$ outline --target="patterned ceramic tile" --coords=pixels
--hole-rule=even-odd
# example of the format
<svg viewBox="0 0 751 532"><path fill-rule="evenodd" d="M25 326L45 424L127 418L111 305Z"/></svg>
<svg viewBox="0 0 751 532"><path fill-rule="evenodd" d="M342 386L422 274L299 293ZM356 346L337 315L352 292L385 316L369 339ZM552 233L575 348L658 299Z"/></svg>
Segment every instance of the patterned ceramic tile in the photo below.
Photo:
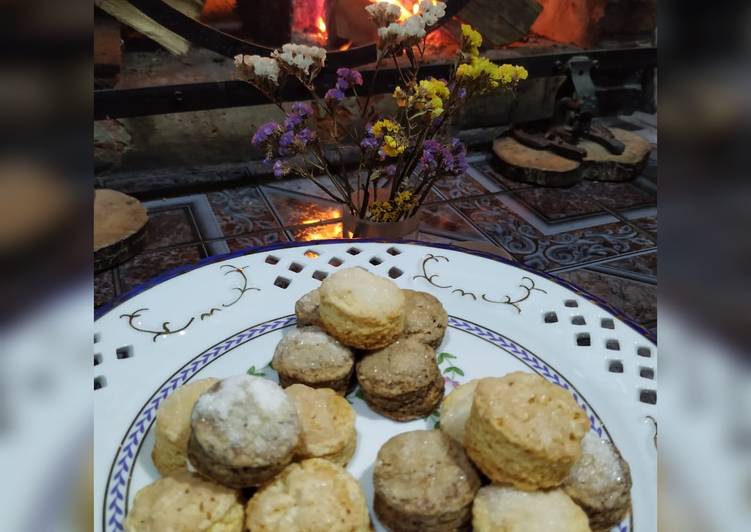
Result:
<svg viewBox="0 0 751 532"><path fill-rule="evenodd" d="M627 209L631 209L650 206L655 206L657 200L656 193L648 191L638 187L633 182L606 182L584 181L567 190L575 194L579 194L612 210L618 211Z"/></svg>
<svg viewBox="0 0 751 532"><path fill-rule="evenodd" d="M572 188L559 188L535 187L514 192L513 196L548 223L553 223L580 218L605 212L601 207L589 199L588 195Z"/></svg>
<svg viewBox="0 0 751 532"><path fill-rule="evenodd" d="M321 200L316 200L309 197L284 192L274 189L265 188L264 192L275 210L280 219L285 226L313 223L339 218L341 218L343 210L342 206L333 202L329 202Z"/></svg>
<svg viewBox="0 0 751 532"><path fill-rule="evenodd" d="M199 237L195 230L190 218L189 206L164 209L158 209L153 211L149 211L149 218L148 237L146 249L150 249L167 246L186 243L199 240Z"/></svg>
<svg viewBox="0 0 751 532"><path fill-rule="evenodd" d="M530 187L530 184L512 180L504 176L494 165L492 161L483 161L483 162L471 165L477 170L487 177L494 180L505 190L516 190Z"/></svg>
<svg viewBox="0 0 751 532"><path fill-rule="evenodd" d="M435 184L435 188L439 190L446 198L451 199L484 194L489 192L486 188L466 173L459 177L452 177L442 179Z"/></svg>
<svg viewBox="0 0 751 532"><path fill-rule="evenodd" d="M203 258L199 246L189 246L151 252L143 252L117 268L122 289L126 291L150 279L177 267L193 263Z"/></svg>
<svg viewBox="0 0 751 532"><path fill-rule="evenodd" d="M657 289L655 285L643 283L628 279L587 270L575 270L557 274L562 278L603 299L613 306L624 312L631 317L638 323L652 322L657 319L656 303L657 299Z"/></svg>
<svg viewBox="0 0 751 532"><path fill-rule="evenodd" d="M220 224L224 234L228 236L236 234L275 229L279 226L260 193L256 187L241 187L207 194L208 199Z"/></svg>
<svg viewBox="0 0 751 532"><path fill-rule="evenodd" d="M115 295L115 289L113 275L113 271L109 270L95 275L94 280L94 300L95 308L111 300Z"/></svg>
<svg viewBox="0 0 751 532"><path fill-rule="evenodd" d="M487 239L475 228L469 223L449 204L444 203L442 204L428 205L423 207L421 211L421 221L420 226L421 230L428 231L434 234L442 235L455 240L477 240L486 241Z"/></svg>
<svg viewBox="0 0 751 532"><path fill-rule="evenodd" d="M656 241L658 233L658 220L657 216L650 216L631 220L632 223L650 234Z"/></svg>
<svg viewBox="0 0 751 532"><path fill-rule="evenodd" d="M232 252L249 248L270 245L275 243L289 241L282 230L278 232L265 233L257 235L228 239L226 241L230 251Z"/></svg>
<svg viewBox="0 0 751 532"><path fill-rule="evenodd" d="M618 222L584 229L578 229L552 235L545 235L510 210L495 195L473 200L458 201L453 204L477 226L515 256L520 262L538 269L547 270L613 256L652 247L653 243L626 224Z"/></svg>
<svg viewBox="0 0 751 532"><path fill-rule="evenodd" d="M601 263L600 268L605 269L633 273L652 277L656 279L657 275L657 252L651 252L643 254Z"/></svg>
<svg viewBox="0 0 751 532"><path fill-rule="evenodd" d="M292 236L295 241L305 241L329 239L338 238L342 238L342 222L337 222L335 223L316 225L309 227L292 230L291 231Z"/></svg>

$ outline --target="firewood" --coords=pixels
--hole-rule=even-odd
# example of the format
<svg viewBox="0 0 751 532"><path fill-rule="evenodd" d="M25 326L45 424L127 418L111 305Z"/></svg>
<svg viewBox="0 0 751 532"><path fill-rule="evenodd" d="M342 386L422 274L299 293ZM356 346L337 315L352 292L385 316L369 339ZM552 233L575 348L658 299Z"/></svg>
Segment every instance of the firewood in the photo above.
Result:
<svg viewBox="0 0 751 532"><path fill-rule="evenodd" d="M122 57L120 23L106 14L100 12L95 15L94 32L94 67L95 89L111 88L116 84L122 65Z"/></svg>
<svg viewBox="0 0 751 532"><path fill-rule="evenodd" d="M458 14L459 18L476 28L483 36L485 45L496 46L508 44L516 41L528 34L530 28L542 10L542 6L535 0L471 0Z"/></svg>
<svg viewBox="0 0 751 532"><path fill-rule="evenodd" d="M614 137L625 144L625 151L620 155L613 154L597 143L584 140L578 145L587 150L587 155L583 161L581 172L584 179L603 181L624 181L633 179L639 176L646 166L651 149L651 144L637 133L617 128L609 128Z"/></svg>
<svg viewBox="0 0 751 532"><path fill-rule="evenodd" d="M117 191L106 189L99 189L95 191L94 208L94 240L93 245L95 270L99 271L123 262L143 249L146 241L146 229L149 218L145 208L137 199Z"/></svg>
<svg viewBox="0 0 751 532"><path fill-rule="evenodd" d="M133 28L156 42L175 55L184 55L189 49L191 43L181 36L162 26L136 8L131 4L125 0L95 0L95 5L115 18L124 24Z"/></svg>
<svg viewBox="0 0 751 532"><path fill-rule="evenodd" d="M581 181L580 163L563 157L547 150L539 150L527 147L508 135L494 141L493 146L496 164L505 176L513 180L532 183L547 186L569 186Z"/></svg>
<svg viewBox="0 0 751 532"><path fill-rule="evenodd" d="M368 0L328 0L327 5L328 17L327 24L330 44L337 47L348 42L355 46L376 42L377 37L377 28L367 15L365 8L372 3Z"/></svg>

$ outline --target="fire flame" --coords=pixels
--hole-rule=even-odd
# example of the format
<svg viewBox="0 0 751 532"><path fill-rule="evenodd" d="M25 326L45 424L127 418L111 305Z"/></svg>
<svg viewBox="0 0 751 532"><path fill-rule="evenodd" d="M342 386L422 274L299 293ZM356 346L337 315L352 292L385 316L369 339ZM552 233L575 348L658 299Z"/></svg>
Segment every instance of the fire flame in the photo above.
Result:
<svg viewBox="0 0 751 532"><path fill-rule="evenodd" d="M327 30L327 27L325 22L321 16L317 17L316 26L317 28L321 34L326 34Z"/></svg>

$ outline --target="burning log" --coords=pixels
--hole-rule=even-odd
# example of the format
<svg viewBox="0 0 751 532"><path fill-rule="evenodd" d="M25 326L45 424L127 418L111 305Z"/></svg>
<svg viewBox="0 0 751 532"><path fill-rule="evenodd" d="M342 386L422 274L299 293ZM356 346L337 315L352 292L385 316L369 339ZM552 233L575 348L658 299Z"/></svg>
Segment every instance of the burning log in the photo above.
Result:
<svg viewBox="0 0 751 532"><path fill-rule="evenodd" d="M327 22L328 28L328 42L333 47L339 47L350 43L355 46L376 42L377 36L377 29L365 12L365 7L372 3L368 0L329 0L327 8L328 16Z"/></svg>
<svg viewBox="0 0 751 532"><path fill-rule="evenodd" d="M483 36L486 45L497 46L508 44L514 42L527 35L543 8L537 0L471 0L459 13L459 18L478 29Z"/></svg>
<svg viewBox="0 0 751 532"><path fill-rule="evenodd" d="M291 41L291 24L293 12L293 0L276 0L263 2L258 0L237 0L237 11L242 20L244 34L250 36L255 43L275 47Z"/></svg>

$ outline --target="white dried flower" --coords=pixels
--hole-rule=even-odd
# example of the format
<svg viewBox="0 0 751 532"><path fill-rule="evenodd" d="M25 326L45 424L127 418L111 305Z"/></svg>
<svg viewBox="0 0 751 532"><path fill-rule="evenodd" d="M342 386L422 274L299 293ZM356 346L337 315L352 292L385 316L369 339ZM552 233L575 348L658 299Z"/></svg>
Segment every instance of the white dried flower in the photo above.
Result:
<svg viewBox="0 0 751 532"><path fill-rule="evenodd" d="M435 25L445 14L446 3L440 2L436 2L435 4L430 0L422 0L419 6L419 15L423 18L425 25L429 27Z"/></svg>
<svg viewBox="0 0 751 532"><path fill-rule="evenodd" d="M379 28L388 26L390 24L398 21L401 13L400 7L385 1L381 1L370 5L365 8L371 18Z"/></svg>
<svg viewBox="0 0 751 532"><path fill-rule="evenodd" d="M284 44L281 50L276 50L271 54L279 63L283 68L299 78L305 83L309 83L318 73L325 63L326 55L325 49L319 47L293 44Z"/></svg>
<svg viewBox="0 0 751 532"><path fill-rule="evenodd" d="M403 47L413 45L426 35L425 24L421 16L417 15L413 15L407 19L402 23L393 22L386 27L379 28L378 33L380 41L381 47L388 50L392 50Z"/></svg>
<svg viewBox="0 0 751 532"><path fill-rule="evenodd" d="M248 82L265 91L272 92L278 88L280 70L277 61L271 58L254 55L247 55L239 54L234 57L235 66Z"/></svg>

